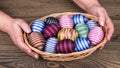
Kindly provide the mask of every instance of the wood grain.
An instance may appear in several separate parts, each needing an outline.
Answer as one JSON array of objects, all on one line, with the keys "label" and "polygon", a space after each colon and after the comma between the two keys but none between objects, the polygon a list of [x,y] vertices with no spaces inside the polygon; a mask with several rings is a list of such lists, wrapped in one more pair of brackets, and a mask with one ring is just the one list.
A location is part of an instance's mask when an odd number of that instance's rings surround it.
[{"label": "wood grain", "polygon": [[[82,60],[78,60],[67,62],[57,62],[47,61],[40,58],[41,59],[37,60],[29,56],[23,52],[13,44],[9,36],[5,33],[1,31],[0,32],[0,68],[120,68],[120,31],[120,0],[100,0],[100,3],[105,7],[109,14],[112,19],[113,22],[115,27],[115,31],[112,37],[111,41],[108,42],[103,50],[99,50],[93,53],[93,54],[86,58]],[[11,16],[15,18],[21,18],[25,20],[25,21],[29,23],[30,22],[45,15],[46,15],[57,12],[74,11],[76,11],[85,12],[73,3],[72,0],[52,0],[54,1],[48,0],[0,0],[0,9],[5,12]]]}]

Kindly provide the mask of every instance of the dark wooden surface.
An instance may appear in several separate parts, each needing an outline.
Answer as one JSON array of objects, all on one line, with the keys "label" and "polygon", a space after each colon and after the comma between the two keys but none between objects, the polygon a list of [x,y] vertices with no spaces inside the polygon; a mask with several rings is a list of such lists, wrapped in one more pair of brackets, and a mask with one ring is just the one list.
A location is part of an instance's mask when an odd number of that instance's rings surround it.
[{"label": "dark wooden surface", "polygon": [[[1,31],[0,32],[0,68],[120,68],[120,0],[100,0],[100,3],[105,7],[113,21],[115,26],[115,31],[113,36],[111,40],[111,41],[108,42],[103,50],[99,51],[99,50],[95,52],[90,56],[82,60],[78,60],[67,62],[55,62],[47,61],[42,59],[38,60],[36,60],[33,58],[29,56],[23,52],[13,44],[11,40],[7,34]],[[57,12],[74,11],[76,11],[85,12],[77,6],[70,0],[0,0],[0,10],[1,10],[5,12],[15,18],[21,18],[28,22],[28,23],[33,20],[43,16],[46,15]]]}]

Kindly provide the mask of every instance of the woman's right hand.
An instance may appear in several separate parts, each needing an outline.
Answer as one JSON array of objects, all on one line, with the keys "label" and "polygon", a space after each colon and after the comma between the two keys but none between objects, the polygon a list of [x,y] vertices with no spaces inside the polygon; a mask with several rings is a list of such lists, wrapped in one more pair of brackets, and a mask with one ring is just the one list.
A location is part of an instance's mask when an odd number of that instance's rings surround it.
[{"label": "woman's right hand", "polygon": [[[23,31],[27,33],[30,33],[31,32],[31,30],[28,24],[23,20],[22,19],[15,19],[9,24],[9,26],[8,26],[8,31],[7,32],[10,36],[15,45],[21,49],[23,51],[29,55],[37,59],[39,58],[39,55],[31,50],[25,43],[23,39]],[[24,30],[22,31],[22,30]]]}]

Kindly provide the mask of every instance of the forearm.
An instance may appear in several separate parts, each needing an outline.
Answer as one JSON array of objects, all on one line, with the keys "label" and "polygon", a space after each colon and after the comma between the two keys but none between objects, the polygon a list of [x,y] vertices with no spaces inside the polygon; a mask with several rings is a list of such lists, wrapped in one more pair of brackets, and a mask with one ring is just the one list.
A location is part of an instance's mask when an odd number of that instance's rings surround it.
[{"label": "forearm", "polygon": [[99,0],[73,0],[77,5],[86,11],[88,11],[90,7],[92,7],[94,5],[100,6],[100,5],[98,1]]},{"label": "forearm", "polygon": [[7,30],[8,30],[10,25],[12,24],[13,18],[1,11],[0,12],[0,30],[5,31],[3,32],[7,32]]}]

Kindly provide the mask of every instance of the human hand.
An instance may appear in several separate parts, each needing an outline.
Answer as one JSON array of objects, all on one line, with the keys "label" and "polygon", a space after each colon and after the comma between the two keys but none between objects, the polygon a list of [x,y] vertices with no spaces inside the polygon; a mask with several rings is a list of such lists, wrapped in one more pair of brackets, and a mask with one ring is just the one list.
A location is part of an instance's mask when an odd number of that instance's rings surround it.
[{"label": "human hand", "polygon": [[[109,39],[111,38],[114,31],[114,27],[112,21],[108,15],[106,11],[102,6],[98,5],[91,5],[91,7],[90,5],[87,11],[87,12],[92,14],[98,17],[99,18],[99,22],[101,26],[104,26],[105,23],[107,26],[108,33],[107,34],[107,40],[111,40]],[[104,45],[103,45],[98,49],[103,49]]]},{"label": "human hand", "polygon": [[21,50],[25,52],[29,55],[37,59],[39,58],[39,55],[31,50],[28,46],[24,43],[22,30],[27,33],[30,33],[31,31],[28,25],[24,20],[20,19],[14,19],[10,25],[9,23],[9,26],[8,29],[9,27],[8,31],[7,31],[15,45],[21,49]]}]

